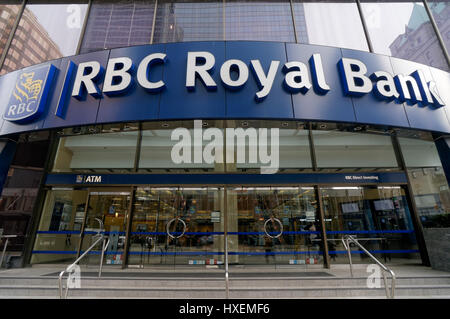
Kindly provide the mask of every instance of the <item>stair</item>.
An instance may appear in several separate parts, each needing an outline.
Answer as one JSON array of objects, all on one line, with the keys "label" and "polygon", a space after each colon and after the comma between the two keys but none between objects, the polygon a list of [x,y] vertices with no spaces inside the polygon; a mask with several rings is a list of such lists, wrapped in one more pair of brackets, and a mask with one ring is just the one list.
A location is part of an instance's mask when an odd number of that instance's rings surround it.
[{"label": "stair", "polygon": [[[102,278],[82,276],[81,288],[69,290],[69,298],[121,298],[161,298],[170,299],[174,298],[187,299],[206,298],[210,299],[219,298],[225,298],[225,284],[222,276],[215,276],[208,278],[202,277],[202,274],[185,276],[181,273],[165,277],[164,275],[147,277],[141,274],[138,278],[123,272],[123,276],[108,276],[106,272]],[[367,277],[340,277],[334,276],[304,277],[300,274],[287,273],[285,277],[281,276],[267,277],[252,276],[247,277],[243,274],[230,278],[230,298],[243,299],[254,299],[263,298],[267,299],[284,298],[386,298],[383,282],[381,288],[366,288]],[[35,276],[8,276],[0,274],[0,298],[59,298],[58,285],[58,279],[57,275]],[[424,275],[397,277],[396,298],[450,298],[450,274],[448,275]]]}]

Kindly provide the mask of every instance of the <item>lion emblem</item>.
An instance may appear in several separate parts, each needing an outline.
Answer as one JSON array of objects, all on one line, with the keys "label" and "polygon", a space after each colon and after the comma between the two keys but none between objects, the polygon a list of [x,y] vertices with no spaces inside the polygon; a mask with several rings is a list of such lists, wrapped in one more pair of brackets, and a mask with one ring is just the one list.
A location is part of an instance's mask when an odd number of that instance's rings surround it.
[{"label": "lion emblem", "polygon": [[31,72],[29,73],[24,73],[20,75],[19,80],[16,84],[13,94],[18,101],[23,102],[28,102],[32,100],[37,100],[41,91],[42,87],[42,80],[33,80],[35,73]]}]

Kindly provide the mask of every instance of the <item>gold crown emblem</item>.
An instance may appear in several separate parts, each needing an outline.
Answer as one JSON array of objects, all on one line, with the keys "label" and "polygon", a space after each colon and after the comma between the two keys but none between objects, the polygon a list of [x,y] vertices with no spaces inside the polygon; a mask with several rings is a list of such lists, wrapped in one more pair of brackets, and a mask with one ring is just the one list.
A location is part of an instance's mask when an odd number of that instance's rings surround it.
[{"label": "gold crown emblem", "polygon": [[33,80],[35,73],[31,72],[29,73],[22,73],[19,78],[16,84],[13,94],[18,101],[23,102],[28,102],[32,100],[37,100],[41,91],[42,87],[42,80]]}]

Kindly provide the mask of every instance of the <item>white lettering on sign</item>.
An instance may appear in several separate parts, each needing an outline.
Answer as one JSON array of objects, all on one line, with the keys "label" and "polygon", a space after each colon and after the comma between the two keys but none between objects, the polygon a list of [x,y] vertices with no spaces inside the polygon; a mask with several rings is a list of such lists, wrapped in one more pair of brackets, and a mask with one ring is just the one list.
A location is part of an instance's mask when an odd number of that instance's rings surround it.
[{"label": "white lettering on sign", "polygon": [[84,180],[85,183],[101,183],[102,181],[102,176],[90,175],[92,176],[86,176]]},{"label": "white lettering on sign", "polygon": [[[249,68],[252,71],[253,80],[257,83],[258,89],[254,96],[257,102],[262,101],[269,95],[278,75],[284,76],[283,86],[290,94],[312,94],[309,89],[313,88],[315,93],[321,95],[327,94],[331,89],[327,82],[321,55],[317,53],[311,55],[308,64],[300,61],[288,61],[283,65],[277,60],[267,61],[263,63],[258,59],[253,59],[247,62],[237,59],[228,59],[220,66],[219,76],[224,88],[228,90],[241,90],[249,80]],[[390,101],[394,100],[398,103],[418,104],[422,106],[431,105],[438,107],[445,106],[434,81],[427,81],[423,72],[419,69],[409,75],[401,74],[394,75],[382,70],[378,70],[369,75],[367,66],[360,60],[344,57],[339,60],[338,67],[344,94],[353,97],[361,97],[371,92],[377,99]],[[130,87],[135,76],[139,85],[150,93],[158,93],[165,89],[166,85],[162,78],[154,82],[149,80],[150,72],[155,64],[164,64],[170,59],[163,53],[153,53],[141,59],[135,75],[132,60],[127,57],[113,58],[109,59],[104,77],[103,93],[110,95],[123,94]],[[185,84],[188,91],[194,91],[198,85],[202,85],[209,91],[215,91],[218,87],[214,77],[216,62],[215,56],[211,53],[206,51],[187,52]],[[72,92],[72,96],[81,99],[84,91],[95,97],[102,97],[98,84],[102,73],[100,62],[94,61],[79,63],[77,70]],[[28,106],[19,104],[10,106],[8,115],[21,114]]]}]

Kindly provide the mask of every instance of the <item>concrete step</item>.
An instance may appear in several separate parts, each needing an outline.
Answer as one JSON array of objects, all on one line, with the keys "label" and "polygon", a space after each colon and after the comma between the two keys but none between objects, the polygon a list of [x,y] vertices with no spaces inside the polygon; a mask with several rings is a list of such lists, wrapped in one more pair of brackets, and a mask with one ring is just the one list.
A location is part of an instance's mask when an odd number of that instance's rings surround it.
[{"label": "concrete step", "polygon": [[[81,277],[81,286],[124,287],[136,287],[149,288],[158,286],[165,287],[196,287],[200,288],[221,287],[224,285],[224,278],[185,278],[181,277],[177,278],[166,278],[162,277],[158,278],[114,277],[103,277],[99,278],[89,277]],[[230,278],[230,287],[256,287],[273,286],[297,288],[300,287],[327,287],[354,286],[365,287],[367,283],[367,277],[321,277],[299,278],[293,277],[285,278],[283,277],[271,278],[256,277],[248,278]],[[0,277],[0,285],[45,286],[56,286],[58,283],[58,277],[51,276],[27,277],[17,277],[10,276],[6,277]],[[397,277],[397,285],[409,286],[420,285],[450,285],[450,276]],[[388,285],[391,281],[388,277]]]},{"label": "concrete step", "polygon": [[[238,287],[230,288],[230,298],[248,298],[252,299],[261,298],[358,298],[386,297],[384,288],[369,289],[369,288],[357,286],[347,286],[335,287],[331,286],[317,287],[281,287],[277,286],[263,287],[249,286],[251,287]],[[71,289],[69,293],[69,298],[75,297],[96,298],[180,298],[184,299],[197,298],[224,298],[225,294],[224,287],[212,287],[208,288],[194,287],[131,287],[85,286],[78,289]],[[35,296],[59,298],[58,289],[54,286],[32,286],[10,285],[0,285],[0,295],[3,298],[18,297],[37,297]],[[396,289],[396,298],[408,298],[420,296],[442,296],[442,298],[450,298],[450,285],[428,285],[402,286],[398,285]]]}]

